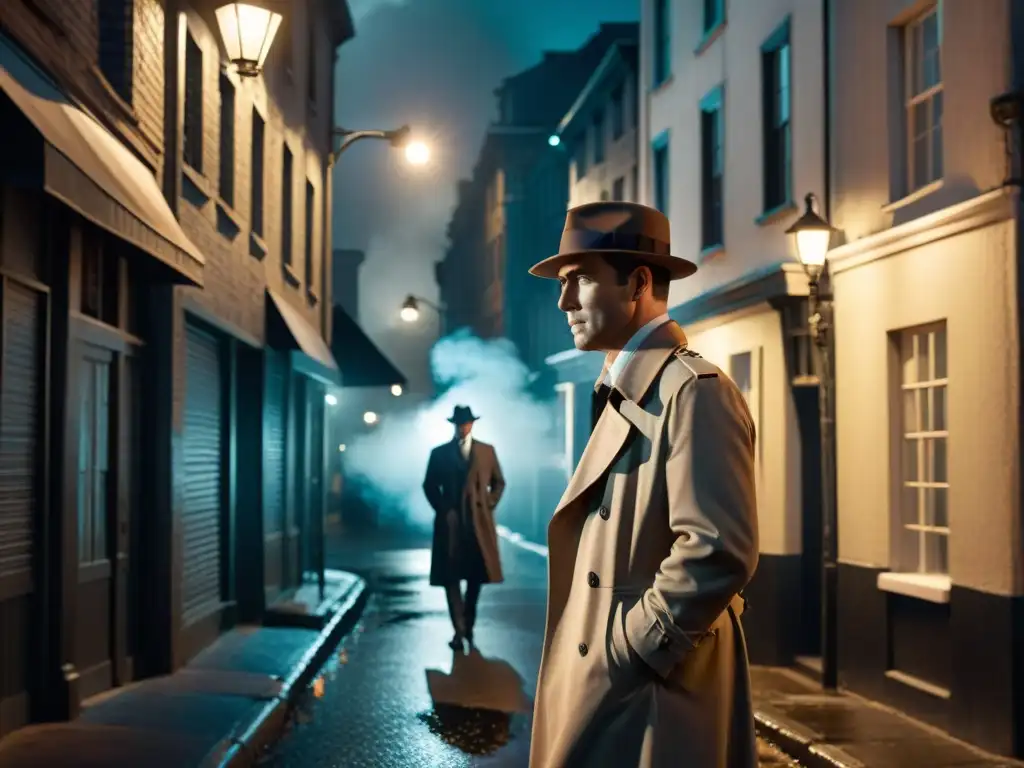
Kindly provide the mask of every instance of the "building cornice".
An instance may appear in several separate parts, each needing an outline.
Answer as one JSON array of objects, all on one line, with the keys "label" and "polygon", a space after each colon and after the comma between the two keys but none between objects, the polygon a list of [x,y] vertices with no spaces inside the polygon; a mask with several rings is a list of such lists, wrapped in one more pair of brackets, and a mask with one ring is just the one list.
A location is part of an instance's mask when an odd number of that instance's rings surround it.
[{"label": "building cornice", "polygon": [[1014,195],[1009,189],[998,188],[977,195],[969,199],[899,225],[858,239],[831,250],[828,256],[831,271],[835,274],[862,266],[874,261],[1012,218]]},{"label": "building cornice", "polygon": [[559,123],[556,130],[557,135],[564,135],[585,111],[588,101],[612,78],[628,72],[629,64],[624,54],[624,48],[637,45],[636,40],[627,38],[616,41],[609,49],[600,63],[584,86],[576,100]]}]

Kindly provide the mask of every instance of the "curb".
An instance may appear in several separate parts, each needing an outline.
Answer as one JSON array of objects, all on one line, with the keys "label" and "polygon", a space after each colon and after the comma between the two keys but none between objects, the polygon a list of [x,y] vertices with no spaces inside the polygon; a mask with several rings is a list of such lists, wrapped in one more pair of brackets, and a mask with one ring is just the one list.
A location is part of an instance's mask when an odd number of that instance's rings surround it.
[{"label": "curb", "polygon": [[285,727],[292,707],[343,638],[354,626],[360,617],[369,595],[366,580],[360,577],[344,597],[339,600],[337,609],[318,637],[282,684],[282,691],[267,704],[246,728],[233,738],[233,742],[227,750],[211,758],[206,764],[220,768],[246,768],[255,764],[265,750],[279,739]]},{"label": "curb", "polygon": [[822,736],[808,727],[789,719],[769,706],[763,706],[755,709],[754,716],[757,735],[774,745],[799,764],[808,768],[867,768],[863,763],[839,748],[822,741]]}]

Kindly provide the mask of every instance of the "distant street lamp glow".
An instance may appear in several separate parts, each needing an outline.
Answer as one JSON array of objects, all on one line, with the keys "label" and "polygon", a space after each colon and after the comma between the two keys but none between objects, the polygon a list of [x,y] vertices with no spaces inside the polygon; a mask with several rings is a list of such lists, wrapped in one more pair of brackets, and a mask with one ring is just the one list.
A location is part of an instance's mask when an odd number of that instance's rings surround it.
[{"label": "distant street lamp glow", "polygon": [[420,313],[417,299],[410,295],[404,301],[400,311],[400,316],[403,321],[407,323],[415,323],[419,318]]},{"label": "distant street lamp glow", "polygon": [[375,412],[371,411],[366,411],[363,416],[364,423],[368,425],[372,425],[378,423],[378,416]]},{"label": "distant street lamp glow", "polygon": [[548,141],[549,145],[553,147],[559,146],[561,142],[560,138],[557,134],[553,134],[549,136]]},{"label": "distant street lamp glow", "polygon": [[255,77],[260,73],[282,19],[281,15],[257,5],[243,2],[231,2],[220,7],[215,12],[218,25],[228,57],[236,67],[239,75],[245,77]]},{"label": "distant street lamp glow", "polygon": [[338,401],[335,395],[331,394],[325,394],[325,401],[327,405],[332,406],[336,405]]},{"label": "distant street lamp glow", "polygon": [[395,384],[391,386],[391,392],[393,396],[397,397],[401,396],[403,392],[403,387],[399,384]]},{"label": "distant street lamp glow", "polygon": [[342,443],[343,444],[339,444],[338,449],[339,452],[345,452],[347,447],[346,444]]},{"label": "distant street lamp glow", "polygon": [[425,165],[430,159],[430,150],[428,146],[421,141],[409,141],[405,147],[405,156],[407,161],[413,165]]}]

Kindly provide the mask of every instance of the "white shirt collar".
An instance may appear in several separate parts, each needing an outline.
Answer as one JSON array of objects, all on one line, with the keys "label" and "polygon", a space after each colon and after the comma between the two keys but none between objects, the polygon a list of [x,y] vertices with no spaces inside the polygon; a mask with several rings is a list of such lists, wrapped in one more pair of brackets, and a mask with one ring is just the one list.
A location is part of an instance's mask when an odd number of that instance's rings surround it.
[{"label": "white shirt collar", "polygon": [[603,382],[609,386],[614,386],[631,358],[653,332],[670,320],[669,314],[665,313],[653,319],[636,331],[616,357],[606,373]]}]

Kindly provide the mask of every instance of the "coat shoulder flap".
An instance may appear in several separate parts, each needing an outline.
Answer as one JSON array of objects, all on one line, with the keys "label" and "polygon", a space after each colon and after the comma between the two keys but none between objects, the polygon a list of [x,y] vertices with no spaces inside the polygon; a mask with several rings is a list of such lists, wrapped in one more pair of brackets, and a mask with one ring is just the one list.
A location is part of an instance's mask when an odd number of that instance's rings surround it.
[{"label": "coat shoulder flap", "polygon": [[685,347],[678,347],[663,370],[660,379],[658,389],[660,398],[664,403],[680,391],[689,382],[693,380],[716,379],[723,375],[720,368],[702,357],[697,353]]}]

